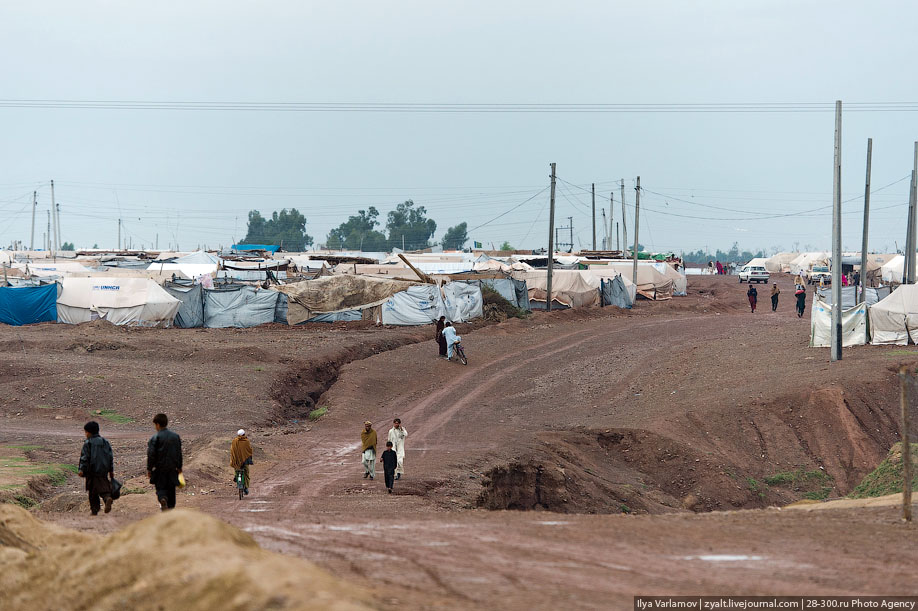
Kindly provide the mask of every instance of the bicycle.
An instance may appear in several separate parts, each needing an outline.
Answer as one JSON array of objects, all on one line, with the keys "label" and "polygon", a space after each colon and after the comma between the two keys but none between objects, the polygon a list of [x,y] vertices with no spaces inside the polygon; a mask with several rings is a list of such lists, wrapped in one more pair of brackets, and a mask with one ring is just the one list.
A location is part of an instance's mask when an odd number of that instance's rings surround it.
[{"label": "bicycle", "polygon": [[456,342],[453,346],[454,353],[458,361],[463,365],[467,365],[468,361],[460,342]]},{"label": "bicycle", "polygon": [[245,471],[242,469],[237,469],[235,472],[234,480],[236,483],[238,489],[239,499],[242,500],[244,496],[245,492]]}]

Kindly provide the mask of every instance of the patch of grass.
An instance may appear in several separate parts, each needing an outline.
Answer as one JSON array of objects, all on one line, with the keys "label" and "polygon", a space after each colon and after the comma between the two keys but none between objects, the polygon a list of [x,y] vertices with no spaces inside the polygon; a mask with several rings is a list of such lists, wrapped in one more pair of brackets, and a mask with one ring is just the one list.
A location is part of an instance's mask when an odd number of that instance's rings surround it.
[{"label": "patch of grass", "polygon": [[22,445],[11,445],[3,446],[7,448],[19,450],[23,452],[33,451],[34,450],[41,449],[42,446],[38,445],[33,445],[26,444]]},{"label": "patch of grass", "polygon": [[828,481],[832,478],[823,471],[818,469],[810,471],[806,471],[802,468],[794,471],[780,472],[764,478],[764,482],[770,486],[792,485],[796,484],[812,482],[824,482]]},{"label": "patch of grass", "polygon": [[264,370],[264,368],[260,366],[256,366],[255,369],[256,372],[260,372]]},{"label": "patch of grass", "polygon": [[0,485],[0,491],[5,490],[11,490],[20,488],[24,488],[24,484],[7,484],[5,485]]},{"label": "patch of grass", "polygon": [[128,416],[119,413],[114,410],[107,409],[99,410],[99,415],[104,418],[112,422],[119,423],[129,423],[134,422],[134,419]]},{"label": "patch of grass", "polygon": [[308,419],[311,421],[316,421],[328,412],[327,406],[323,406],[316,409],[312,411],[308,414]]},{"label": "patch of grass", "polygon": [[37,407],[35,408],[42,409],[53,409],[52,405],[40,404],[35,406]]},{"label": "patch of grass", "polygon": [[[903,492],[902,446],[901,442],[895,444],[890,450],[887,456],[874,471],[867,475],[857,487],[849,494],[849,498],[867,498],[883,496]],[[918,491],[918,443],[910,444],[913,469],[912,491]]]},{"label": "patch of grass", "polygon": [[892,350],[886,353],[889,356],[915,355],[918,355],[918,350],[913,350],[900,349],[896,350]]},{"label": "patch of grass", "polygon": [[19,505],[25,509],[30,509],[38,505],[37,501],[36,501],[30,497],[23,495],[17,495],[13,497],[14,502]]},{"label": "patch of grass", "polygon": [[804,499],[813,500],[824,500],[828,497],[831,492],[832,488],[830,487],[824,486],[817,490],[808,492],[804,494]]},{"label": "patch of grass", "polygon": [[746,477],[746,481],[749,488],[752,492],[760,492],[760,483],[755,479],[751,477]]},{"label": "patch of grass", "polygon": [[633,511],[630,507],[623,503],[619,506],[621,513],[631,514]]},{"label": "patch of grass", "polygon": [[37,465],[32,468],[29,473],[33,475],[46,475],[52,485],[59,486],[65,483],[69,474],[78,472],[78,467],[73,465],[61,464],[48,464],[46,465]]},{"label": "patch of grass", "polygon": [[148,492],[142,488],[122,488],[121,492],[121,496],[129,495],[134,494],[145,494]]}]

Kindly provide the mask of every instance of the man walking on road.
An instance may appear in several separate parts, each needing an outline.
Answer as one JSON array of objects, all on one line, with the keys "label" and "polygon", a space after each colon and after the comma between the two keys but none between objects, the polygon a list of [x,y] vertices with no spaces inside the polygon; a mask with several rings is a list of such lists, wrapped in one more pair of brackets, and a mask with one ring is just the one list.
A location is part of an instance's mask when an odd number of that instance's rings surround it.
[{"label": "man walking on road", "polygon": [[86,489],[88,493],[91,512],[93,516],[97,515],[101,507],[100,496],[105,507],[104,513],[110,513],[112,505],[112,487],[110,479],[113,475],[113,453],[110,443],[99,435],[100,427],[98,423],[93,420],[84,425],[84,429],[86,440],[83,445],[79,462],[78,475],[86,479]]},{"label": "man walking on road", "polygon": [[364,478],[375,479],[375,463],[376,457],[377,435],[376,431],[372,429],[372,423],[369,421],[365,421],[365,430],[361,432],[361,438],[362,444],[361,449],[362,457],[362,461],[365,471]]},{"label": "man walking on road", "polygon": [[175,508],[176,503],[175,487],[180,485],[179,478],[182,472],[182,453],[181,440],[179,435],[168,429],[168,417],[162,412],[153,417],[154,426],[157,432],[149,439],[147,453],[147,475],[156,489],[156,494],[162,511]]},{"label": "man walking on road", "polygon": [[397,458],[397,465],[395,471],[395,479],[398,480],[404,472],[403,465],[405,453],[404,442],[408,434],[402,425],[400,418],[395,418],[393,422],[393,426],[388,433],[388,442],[391,442],[393,450],[395,451]]},{"label": "man walking on road", "polygon": [[750,284],[750,285],[747,291],[747,295],[751,308],[752,313],[754,314],[757,303],[757,289]]},{"label": "man walking on road", "polygon": [[775,282],[772,289],[771,296],[772,308],[773,312],[777,310],[778,303],[780,291]]}]

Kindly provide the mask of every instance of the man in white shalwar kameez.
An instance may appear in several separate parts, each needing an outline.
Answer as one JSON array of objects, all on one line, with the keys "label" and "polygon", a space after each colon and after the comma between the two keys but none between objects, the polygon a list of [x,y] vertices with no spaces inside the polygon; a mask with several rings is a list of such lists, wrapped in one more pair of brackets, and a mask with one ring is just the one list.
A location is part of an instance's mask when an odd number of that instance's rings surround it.
[{"label": "man in white shalwar kameez", "polygon": [[408,434],[406,430],[402,426],[399,418],[395,418],[393,422],[393,426],[388,433],[388,441],[392,442],[395,451],[397,456],[397,465],[395,473],[395,479],[398,480],[404,472],[403,469],[403,463],[405,452],[404,441]]},{"label": "man in white shalwar kameez", "polygon": [[448,321],[442,333],[447,343],[447,358],[451,360],[454,352],[454,344],[460,342],[461,338],[457,333],[454,327]]}]

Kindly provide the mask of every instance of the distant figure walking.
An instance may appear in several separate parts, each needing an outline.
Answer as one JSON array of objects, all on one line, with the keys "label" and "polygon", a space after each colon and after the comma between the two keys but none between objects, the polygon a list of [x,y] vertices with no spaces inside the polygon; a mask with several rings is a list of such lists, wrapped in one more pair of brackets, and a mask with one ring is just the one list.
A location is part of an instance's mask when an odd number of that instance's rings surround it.
[{"label": "distant figure walking", "polygon": [[772,310],[773,312],[777,310],[778,304],[779,299],[780,289],[778,288],[776,283],[774,283],[771,294]]},{"label": "distant figure walking", "polygon": [[392,449],[394,444],[390,441],[386,441],[386,449],[381,455],[380,460],[383,464],[384,470],[384,477],[385,483],[388,493],[392,494],[395,477],[395,473],[397,466],[398,460],[396,452]]},{"label": "distant figure walking", "polygon": [[236,437],[232,440],[230,454],[231,452],[231,466],[234,470],[243,472],[243,491],[246,496],[249,492],[250,479],[249,466],[253,464],[253,449],[244,429],[238,429]]},{"label": "distant figure walking", "polygon": [[747,291],[747,295],[751,308],[752,313],[754,313],[756,308],[757,302],[757,289],[753,286],[750,285]]},{"label": "distant figure walking", "polygon": [[445,316],[441,316],[436,324],[436,333],[435,337],[439,348],[439,357],[446,359],[447,357],[447,346],[446,341],[443,335],[443,331],[445,326]]},{"label": "distant figure walking", "polygon": [[85,440],[82,447],[78,470],[78,475],[86,479],[86,489],[88,493],[91,512],[93,516],[97,515],[101,507],[100,496],[105,507],[104,513],[110,513],[113,500],[111,478],[113,478],[113,453],[110,443],[99,434],[100,428],[99,424],[93,420],[84,424]]},{"label": "distant figure walking", "polygon": [[403,467],[405,451],[404,441],[408,434],[404,427],[402,426],[400,418],[395,418],[393,422],[393,426],[388,433],[388,439],[397,455],[397,466],[395,472],[395,479],[398,480],[404,472]]},{"label": "distant figure walking", "polygon": [[377,435],[376,431],[372,429],[372,424],[369,420],[364,423],[365,428],[361,433],[361,447],[362,461],[365,471],[364,478],[375,479],[375,474],[376,448],[377,444]]},{"label": "distant figure walking", "polygon": [[180,479],[183,463],[181,439],[179,435],[168,429],[168,417],[162,412],[153,417],[153,422],[156,432],[149,440],[147,451],[147,473],[150,483],[154,485],[159,503],[162,511],[175,508],[176,498],[175,488],[180,485]]},{"label": "distant figure walking", "polygon": [[723,266],[719,260],[717,260],[715,265],[716,265],[717,274],[719,275],[723,275],[724,274],[724,270]]},{"label": "distant figure walking", "polygon": [[796,309],[798,317],[802,317],[804,313],[805,309],[806,297],[806,292],[805,285],[798,284],[795,291],[796,303]]}]

